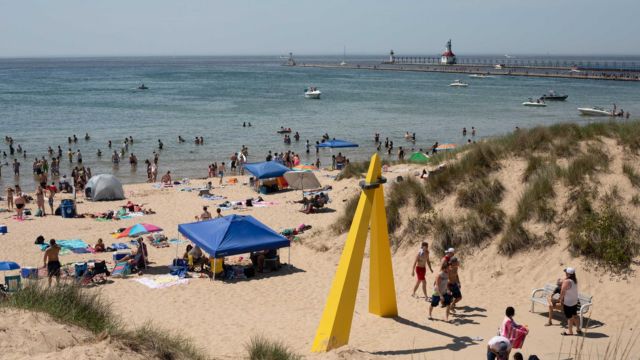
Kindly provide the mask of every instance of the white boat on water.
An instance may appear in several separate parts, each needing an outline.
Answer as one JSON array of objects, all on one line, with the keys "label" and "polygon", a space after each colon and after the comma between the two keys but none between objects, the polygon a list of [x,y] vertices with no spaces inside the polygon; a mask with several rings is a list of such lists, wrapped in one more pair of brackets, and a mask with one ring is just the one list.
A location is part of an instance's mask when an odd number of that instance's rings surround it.
[{"label": "white boat on water", "polygon": [[469,85],[466,83],[464,83],[459,80],[456,80],[452,83],[448,85],[451,87],[466,87]]},{"label": "white boat on water", "polygon": [[545,102],[539,99],[534,101],[534,100],[530,98],[528,101],[522,103],[523,106],[534,107],[546,107],[547,105]]},{"label": "white boat on water", "polygon": [[595,107],[590,107],[578,108],[578,111],[582,114],[580,115],[591,116],[614,116],[613,111],[607,110],[601,107],[593,106]]},{"label": "white boat on water", "polygon": [[307,89],[306,88],[304,94],[306,99],[320,99],[320,97],[322,93],[315,87],[311,87]]}]

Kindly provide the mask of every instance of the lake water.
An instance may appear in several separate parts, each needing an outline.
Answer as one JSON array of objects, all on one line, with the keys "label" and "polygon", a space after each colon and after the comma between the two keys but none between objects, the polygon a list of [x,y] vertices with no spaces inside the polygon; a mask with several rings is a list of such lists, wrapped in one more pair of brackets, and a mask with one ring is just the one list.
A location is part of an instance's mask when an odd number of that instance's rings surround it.
[{"label": "lake water", "polygon": [[[70,174],[71,166],[66,158],[68,136],[76,134],[80,140],[70,148],[82,150],[85,166],[91,167],[93,173],[114,173],[125,182],[142,182],[147,179],[144,164],[132,170],[126,161],[113,168],[107,143],[110,139],[118,149],[125,136],[133,136],[135,143],[131,148],[141,163],[156,150],[158,138],[165,142],[160,159],[160,174],[170,169],[176,178],[206,176],[208,163],[228,160],[231,154],[245,145],[249,147],[249,161],[263,161],[268,150],[276,152],[291,150],[302,155],[303,162],[315,162],[316,156],[313,148],[309,157],[305,154],[304,143],[307,138],[314,144],[325,132],[332,137],[354,141],[361,147],[342,151],[353,160],[368,158],[374,151],[373,134],[378,132],[394,141],[395,147],[428,148],[436,141],[462,143],[468,140],[461,135],[461,127],[478,128],[477,138],[511,132],[515,126],[524,127],[561,122],[585,122],[597,119],[580,117],[576,107],[598,105],[610,108],[615,103],[633,116],[640,114],[640,84],[627,82],[509,77],[474,79],[461,74],[453,74],[304,68],[280,66],[282,60],[272,57],[159,57],[151,58],[41,59],[0,59],[0,136],[10,136],[27,151],[27,159],[20,156],[22,177],[14,178],[10,166],[12,157],[0,158],[3,164],[0,187],[18,183],[28,190],[33,189],[31,166],[35,156],[46,156],[46,148],[61,145],[64,152],[61,173]],[[551,103],[545,108],[527,108],[520,104],[530,97],[538,97],[551,89],[570,95],[566,102]],[[290,127],[301,134],[301,142],[287,146],[276,132],[281,126]],[[317,86],[323,93],[321,100],[305,100],[302,92],[309,85]],[[457,78],[470,84],[469,88],[454,88],[447,86]],[[319,155],[323,164],[330,164],[331,150],[322,150]],[[412,144],[404,140],[405,131],[416,132],[417,142]],[[204,136],[205,144],[197,147],[193,141],[194,136]],[[142,81],[151,89],[145,91],[134,90]],[[378,58],[362,58],[359,62],[376,62]],[[188,141],[178,145],[177,135],[181,135]],[[0,142],[0,150],[8,152],[8,144]],[[297,61],[315,62],[319,59],[302,58]],[[101,160],[95,155],[98,148],[104,153]],[[83,139],[86,131],[92,136],[90,142]],[[243,122],[251,122],[252,127],[242,127]]]}]

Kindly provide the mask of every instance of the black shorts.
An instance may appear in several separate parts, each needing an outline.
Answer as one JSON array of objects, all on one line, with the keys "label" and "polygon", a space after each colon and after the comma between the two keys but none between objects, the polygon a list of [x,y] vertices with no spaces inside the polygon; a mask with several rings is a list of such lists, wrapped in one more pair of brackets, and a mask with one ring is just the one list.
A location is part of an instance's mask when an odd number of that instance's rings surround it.
[{"label": "black shorts", "polygon": [[49,261],[47,264],[48,276],[51,277],[56,276],[60,276],[60,271],[61,265],[59,261]]},{"label": "black shorts", "polygon": [[25,205],[26,204],[15,204],[16,208],[19,209],[23,209]]},{"label": "black shorts", "polygon": [[577,315],[578,311],[578,306],[577,304],[573,306],[571,306],[563,305],[563,311],[567,319],[569,319]]}]

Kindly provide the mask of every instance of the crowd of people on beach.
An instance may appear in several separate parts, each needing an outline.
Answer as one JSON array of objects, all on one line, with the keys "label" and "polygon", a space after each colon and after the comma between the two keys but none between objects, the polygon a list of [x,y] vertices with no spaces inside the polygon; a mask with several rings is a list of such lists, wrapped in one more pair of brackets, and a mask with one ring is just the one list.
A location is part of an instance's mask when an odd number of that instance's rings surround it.
[{"label": "crowd of people on beach", "polygon": [[[428,296],[426,276],[427,268],[432,274],[434,273],[430,258],[428,243],[423,241],[419,250],[412,264],[411,276],[417,278],[412,293],[412,297],[416,297],[417,290],[421,288],[425,300],[429,303],[428,312],[428,320],[434,321],[433,309],[439,307],[445,309],[444,321],[451,324],[450,315],[456,313],[456,306],[462,299],[462,286],[459,274],[460,260],[456,257],[454,248],[447,249],[438,266],[439,271],[434,276],[432,293]],[[548,321],[543,325],[551,327],[554,311],[560,311],[565,316],[566,330],[561,332],[561,336],[583,335],[578,318],[580,305],[579,301],[578,282],[575,268],[568,267],[563,270],[564,278],[557,279],[555,291],[547,297],[548,311]],[[487,360],[509,360],[512,349],[521,349],[525,339],[529,332],[528,326],[519,324],[515,321],[515,308],[510,306],[505,309],[505,316],[499,328],[498,334],[490,338],[487,344]],[[514,359],[523,359],[522,354],[518,352],[514,354]],[[538,359],[536,355],[531,355],[528,359]]]}]

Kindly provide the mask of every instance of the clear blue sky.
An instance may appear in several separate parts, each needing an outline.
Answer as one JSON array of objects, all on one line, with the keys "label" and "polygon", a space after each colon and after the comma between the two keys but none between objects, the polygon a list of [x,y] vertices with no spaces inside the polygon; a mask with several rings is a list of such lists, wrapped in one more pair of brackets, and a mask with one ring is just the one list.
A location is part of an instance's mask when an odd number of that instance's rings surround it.
[{"label": "clear blue sky", "polygon": [[385,54],[392,48],[399,54],[438,54],[447,40],[452,37],[455,53],[462,54],[640,54],[640,0],[440,0],[388,0],[384,1],[336,0],[114,0],[0,0],[0,57],[128,55],[241,55],[282,54],[292,51],[297,54],[340,54],[344,44],[350,54]]}]

